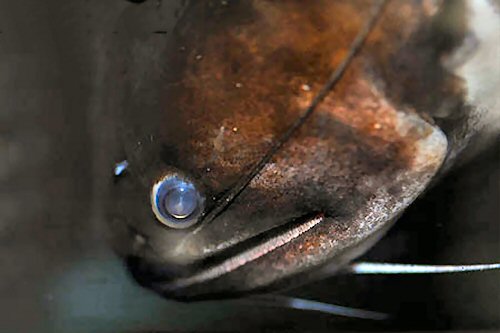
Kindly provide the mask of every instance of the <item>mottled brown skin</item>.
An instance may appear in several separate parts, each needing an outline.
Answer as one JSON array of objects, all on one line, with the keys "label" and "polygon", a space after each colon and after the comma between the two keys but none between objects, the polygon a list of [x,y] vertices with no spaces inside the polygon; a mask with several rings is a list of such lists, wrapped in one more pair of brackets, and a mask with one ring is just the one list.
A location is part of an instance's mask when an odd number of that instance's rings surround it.
[{"label": "mottled brown skin", "polygon": [[[452,46],[434,49],[425,32],[433,28],[441,12],[415,1],[390,1],[360,52],[351,62],[342,78],[301,127],[230,205],[212,221],[203,221],[202,229],[173,230],[159,224],[152,215],[149,203],[150,186],[165,172],[173,168],[194,178],[207,199],[207,211],[278,142],[283,134],[307,108],[333,72],[345,58],[353,41],[371,15],[374,1],[280,1],[254,0],[223,3],[206,1],[191,4],[180,19],[162,54],[159,75],[152,77],[149,91],[152,103],[139,106],[135,99],[145,92],[130,85],[124,116],[125,150],[130,163],[130,173],[116,184],[117,209],[113,226],[128,231],[120,234],[120,251],[129,257],[133,274],[142,283],[170,297],[185,299],[234,295],[307,282],[322,267],[340,268],[370,247],[421,192],[440,168],[447,153],[447,140],[437,127],[428,121],[437,107],[457,108],[461,97],[460,82],[441,67],[440,60]],[[248,240],[264,237],[267,231],[319,213],[325,216],[324,221],[300,237],[254,261],[214,279],[183,288],[175,288],[175,281],[192,275],[222,261]]]},{"label": "mottled brown skin", "polygon": [[[359,2],[358,6],[343,2],[332,4],[327,0],[308,4],[300,2],[253,2],[243,1],[224,5],[207,2],[195,5],[187,11],[177,28],[170,50],[164,60],[175,69],[167,77],[168,84],[163,96],[166,102],[162,123],[160,140],[168,153],[165,159],[168,164],[178,164],[181,169],[201,179],[207,186],[211,195],[218,195],[232,186],[246,170],[256,164],[279,137],[304,110],[310,98],[316,94],[326,81],[332,70],[337,67],[369,13],[369,2]],[[310,92],[302,89],[302,85],[309,85]],[[350,17],[354,19],[346,21],[341,17]]]}]

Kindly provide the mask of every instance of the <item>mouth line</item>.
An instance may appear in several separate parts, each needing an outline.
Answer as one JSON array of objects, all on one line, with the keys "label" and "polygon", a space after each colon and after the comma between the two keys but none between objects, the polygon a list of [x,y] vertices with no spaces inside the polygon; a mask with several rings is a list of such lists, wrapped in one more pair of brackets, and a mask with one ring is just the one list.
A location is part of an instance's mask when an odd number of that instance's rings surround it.
[{"label": "mouth line", "polygon": [[324,214],[320,213],[297,219],[259,234],[235,245],[230,248],[204,260],[201,266],[204,267],[188,277],[182,277],[166,282],[161,282],[156,284],[155,288],[164,292],[187,287],[191,285],[199,284],[219,277],[260,258],[287,244],[313,228],[324,220]]}]

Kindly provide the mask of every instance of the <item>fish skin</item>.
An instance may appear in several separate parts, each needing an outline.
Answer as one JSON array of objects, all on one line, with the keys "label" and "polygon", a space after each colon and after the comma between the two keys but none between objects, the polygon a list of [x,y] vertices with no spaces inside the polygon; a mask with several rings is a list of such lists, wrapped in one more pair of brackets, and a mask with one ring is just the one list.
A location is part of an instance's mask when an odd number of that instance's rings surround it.
[{"label": "fish skin", "polygon": [[[308,282],[316,268],[329,264],[341,267],[361,254],[377,241],[411,202],[422,193],[439,171],[448,169],[477,130],[472,124],[475,109],[467,103],[464,79],[443,65],[443,59],[460,46],[468,33],[465,17],[467,7],[460,2],[453,6],[445,2],[436,11],[412,1],[390,1],[361,51],[352,61],[342,79],[318,106],[314,113],[225,211],[195,234],[190,230],[168,230],[154,221],[145,202],[150,184],[170,168],[183,171],[196,179],[207,198],[207,210],[211,209],[219,198],[279,140],[280,136],[311,102],[330,74],[340,63],[370,12],[366,2],[318,1],[308,7],[298,1],[279,3],[258,0],[216,5],[196,3],[186,8],[165,48],[159,51],[138,80],[129,74],[124,76],[123,144],[130,166],[131,176],[122,180],[114,189],[112,199],[117,202],[112,225],[120,245],[117,250],[132,261],[133,275],[143,284],[164,292],[163,284],[200,272],[210,261],[243,242],[312,212],[325,213],[326,221],[307,233],[267,255],[213,280],[186,288],[165,292],[166,296],[184,299],[226,296],[272,289]],[[126,67],[145,60],[132,52],[130,62],[122,64],[125,73],[134,73]],[[142,247],[133,245],[136,234],[147,240]]]}]

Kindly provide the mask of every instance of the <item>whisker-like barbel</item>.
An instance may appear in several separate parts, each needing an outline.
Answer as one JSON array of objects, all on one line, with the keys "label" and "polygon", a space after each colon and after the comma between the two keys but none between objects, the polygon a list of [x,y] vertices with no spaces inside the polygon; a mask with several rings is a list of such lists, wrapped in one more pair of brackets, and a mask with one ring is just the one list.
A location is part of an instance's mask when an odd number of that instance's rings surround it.
[{"label": "whisker-like barbel", "polygon": [[248,298],[248,301],[252,301],[253,304],[257,303],[257,304],[261,303],[268,306],[276,306],[298,310],[313,311],[327,314],[360,319],[381,320],[386,320],[390,318],[390,315],[384,313],[361,309],[343,306],[300,298],[277,295],[261,295]]},{"label": "whisker-like barbel", "polygon": [[477,272],[491,270],[500,270],[500,263],[486,264],[460,265],[429,265],[407,264],[379,263],[363,262],[359,262],[351,265],[345,270],[349,273],[358,274],[438,274],[447,273],[470,272]]}]

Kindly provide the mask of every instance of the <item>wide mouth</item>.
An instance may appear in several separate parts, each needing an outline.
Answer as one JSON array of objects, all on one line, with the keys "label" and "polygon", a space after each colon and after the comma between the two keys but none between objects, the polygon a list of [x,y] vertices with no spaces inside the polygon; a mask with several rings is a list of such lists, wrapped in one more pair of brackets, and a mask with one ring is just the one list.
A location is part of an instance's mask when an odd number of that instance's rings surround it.
[{"label": "wide mouth", "polygon": [[323,222],[325,218],[322,213],[313,213],[295,219],[253,236],[210,256],[178,269],[161,265],[147,263],[138,258],[129,258],[128,265],[133,276],[142,284],[163,294],[167,294],[182,298],[182,290],[193,286],[203,284],[215,280],[233,272],[238,269],[255,261],[296,240]]}]

